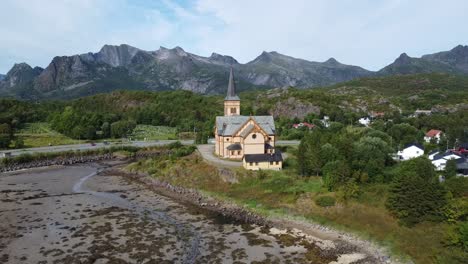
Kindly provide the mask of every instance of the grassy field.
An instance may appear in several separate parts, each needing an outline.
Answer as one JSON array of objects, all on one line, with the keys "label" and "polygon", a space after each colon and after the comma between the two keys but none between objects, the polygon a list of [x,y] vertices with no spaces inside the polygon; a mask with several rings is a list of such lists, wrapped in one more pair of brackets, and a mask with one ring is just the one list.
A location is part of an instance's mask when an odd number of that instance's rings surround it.
[{"label": "grassy field", "polygon": [[[72,139],[51,129],[50,124],[43,122],[39,122],[37,123],[27,123],[22,129],[18,130],[15,136],[23,140],[25,148],[47,146],[50,144],[55,146],[60,145],[84,143],[89,141]],[[137,125],[133,132],[129,137],[135,140],[156,140],[177,139],[176,129],[171,127],[163,126]],[[119,141],[122,139],[99,139],[98,141]]]},{"label": "grassy field", "polygon": [[[321,177],[301,178],[292,170],[287,168],[281,172],[265,171],[257,172],[247,171],[240,168],[235,171],[221,172],[216,168],[206,163],[196,153],[180,159],[168,159],[158,158],[139,161],[128,166],[128,170],[149,172],[153,176],[180,186],[198,189],[216,197],[236,202],[248,207],[261,214],[274,216],[279,215],[299,218],[334,227],[340,230],[353,233],[363,238],[375,241],[379,244],[388,247],[394,254],[404,258],[410,258],[417,263],[460,263],[460,252],[452,252],[450,248],[444,246],[443,242],[445,234],[446,225],[437,223],[423,223],[410,228],[399,225],[397,219],[391,216],[384,206],[388,187],[384,185],[372,185],[361,187],[359,198],[343,203],[338,202],[337,206],[321,207],[314,202],[319,197],[325,195],[337,198],[336,193],[330,193],[322,187]],[[226,179],[236,178],[238,183],[230,183]]]},{"label": "grassy field", "polygon": [[55,145],[76,144],[80,142],[80,141],[72,139],[52,130],[48,123],[28,123],[22,129],[18,131],[15,135],[23,140],[25,148],[34,147],[39,147],[51,145]]},{"label": "grassy field", "polygon": [[139,125],[137,125],[137,126],[133,131],[133,132],[129,137],[133,139],[140,140],[145,140],[143,139],[152,140],[178,139],[177,138],[176,133],[176,128],[164,126]]}]

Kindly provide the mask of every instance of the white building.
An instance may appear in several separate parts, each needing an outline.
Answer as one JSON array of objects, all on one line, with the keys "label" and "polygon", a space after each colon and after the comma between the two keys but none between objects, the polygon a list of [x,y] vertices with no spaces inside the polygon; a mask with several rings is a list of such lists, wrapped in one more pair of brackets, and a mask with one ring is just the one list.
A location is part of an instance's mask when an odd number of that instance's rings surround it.
[{"label": "white building", "polygon": [[424,154],[424,148],[422,145],[418,144],[412,144],[405,146],[405,148],[397,153],[399,159],[402,160],[407,160],[421,156]]},{"label": "white building", "polygon": [[366,127],[370,125],[371,121],[372,120],[368,117],[363,117],[359,119],[358,122],[360,124],[366,126]]},{"label": "white building", "polygon": [[435,155],[430,155],[429,158],[430,158],[432,163],[438,171],[445,170],[446,165],[447,161],[455,159],[455,160],[462,159],[463,159],[463,157],[450,151],[448,151],[444,153],[439,153]]},{"label": "white building", "polygon": [[439,143],[442,135],[442,131],[434,129],[431,129],[426,133],[424,138],[425,142],[429,143],[432,141],[430,140],[435,140],[436,143]]},{"label": "white building", "polygon": [[330,125],[330,118],[328,116],[324,116],[323,119],[320,120],[322,124],[325,128],[328,128]]}]

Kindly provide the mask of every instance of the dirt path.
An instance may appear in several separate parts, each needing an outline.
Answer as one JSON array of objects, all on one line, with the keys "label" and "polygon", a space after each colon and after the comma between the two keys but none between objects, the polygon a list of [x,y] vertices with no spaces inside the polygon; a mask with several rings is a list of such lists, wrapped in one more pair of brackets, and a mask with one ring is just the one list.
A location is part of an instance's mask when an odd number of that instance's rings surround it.
[{"label": "dirt path", "polygon": [[98,174],[105,166],[96,164],[35,169],[0,175],[0,263],[254,263],[332,263],[345,259],[339,263],[350,263],[349,259],[363,263],[376,263],[372,257],[348,247],[340,248],[332,241],[322,240],[285,230],[264,228],[232,222],[218,215],[213,215],[201,209],[180,203],[150,191],[143,186],[129,181],[126,178],[109,174]]}]

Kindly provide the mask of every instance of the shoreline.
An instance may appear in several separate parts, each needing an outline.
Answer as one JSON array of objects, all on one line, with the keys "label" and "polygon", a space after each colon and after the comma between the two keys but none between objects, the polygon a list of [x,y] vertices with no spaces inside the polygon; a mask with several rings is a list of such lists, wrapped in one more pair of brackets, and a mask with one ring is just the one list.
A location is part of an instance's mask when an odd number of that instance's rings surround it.
[{"label": "shoreline", "polygon": [[[120,160],[115,157],[105,157],[108,159],[103,159],[91,161],[80,160],[79,162],[68,164],[59,164],[22,168],[17,170],[9,171],[7,174],[24,171],[30,169],[38,169],[45,170],[51,167],[71,165],[78,163],[99,163],[111,160],[119,160],[120,163],[109,166],[105,166],[98,175],[111,175],[120,176],[144,185],[150,190],[179,202],[186,203],[212,213],[218,214],[223,217],[232,220],[248,224],[251,224],[278,229],[292,230],[296,235],[305,237],[317,244],[323,246],[322,250],[324,255],[336,254],[340,255],[339,251],[350,250],[364,252],[373,259],[374,263],[414,263],[410,261],[402,262],[392,257],[388,249],[373,242],[362,238],[354,234],[329,227],[304,219],[300,220],[294,217],[290,218],[283,215],[269,216],[265,216],[247,209],[240,205],[202,193],[195,189],[189,189],[158,180],[145,173],[137,173],[127,171],[121,167],[129,163],[134,159]],[[337,244],[336,248],[342,249],[338,251],[326,247],[326,241],[330,241]],[[352,263],[345,260],[336,263]]]},{"label": "shoreline", "polygon": [[[392,257],[388,249],[371,241],[363,239],[353,234],[315,223],[311,221],[300,220],[279,215],[274,217],[270,216],[263,216],[234,203],[210,196],[202,193],[195,189],[189,189],[158,180],[145,173],[128,172],[122,168],[114,168],[116,167],[101,172],[124,177],[143,184],[148,188],[160,194],[180,202],[186,203],[214,213],[222,214],[222,216],[246,223],[277,229],[281,233],[282,229],[289,230],[299,236],[305,237],[317,244],[325,251],[330,250],[337,249],[342,252],[344,249],[364,252],[369,256],[373,258],[374,263],[412,263],[411,261],[401,262]],[[352,260],[345,258],[350,254],[345,254],[342,262],[335,263],[347,263]],[[337,244],[331,249],[327,242],[331,242]]]}]

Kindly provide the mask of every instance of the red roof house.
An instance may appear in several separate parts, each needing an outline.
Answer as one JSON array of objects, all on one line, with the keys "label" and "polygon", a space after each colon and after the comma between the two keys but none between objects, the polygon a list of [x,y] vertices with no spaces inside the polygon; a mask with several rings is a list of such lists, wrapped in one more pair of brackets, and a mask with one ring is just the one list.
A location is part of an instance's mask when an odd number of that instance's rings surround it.
[{"label": "red roof house", "polygon": [[431,129],[426,133],[424,138],[426,142],[430,143],[429,142],[433,139],[437,139],[436,140],[438,143],[442,134],[442,131],[434,129]]}]

